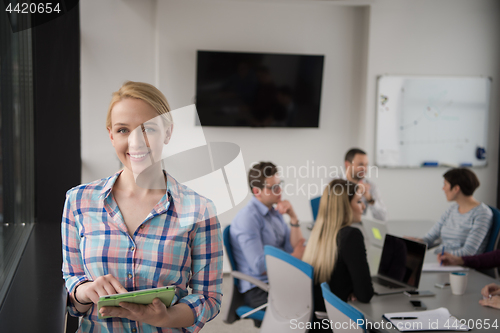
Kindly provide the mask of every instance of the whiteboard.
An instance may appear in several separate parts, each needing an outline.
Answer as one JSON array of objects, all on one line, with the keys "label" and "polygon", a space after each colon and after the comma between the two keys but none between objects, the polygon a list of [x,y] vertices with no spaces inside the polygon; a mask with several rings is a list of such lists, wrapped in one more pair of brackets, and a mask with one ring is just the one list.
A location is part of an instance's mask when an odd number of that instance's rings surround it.
[{"label": "whiteboard", "polygon": [[378,78],[377,95],[376,164],[382,167],[419,167],[427,165],[452,166],[487,166],[487,133],[491,79],[482,77],[429,77],[407,76],[382,76]]}]

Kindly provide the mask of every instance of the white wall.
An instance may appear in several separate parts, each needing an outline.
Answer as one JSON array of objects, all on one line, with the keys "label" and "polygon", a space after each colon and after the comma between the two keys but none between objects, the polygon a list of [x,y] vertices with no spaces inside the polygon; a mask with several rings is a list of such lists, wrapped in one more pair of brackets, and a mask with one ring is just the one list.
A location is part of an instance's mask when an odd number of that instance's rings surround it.
[{"label": "white wall", "polygon": [[80,2],[81,48],[81,149],[82,159],[82,182],[89,182],[100,178],[107,177],[119,170],[119,161],[109,140],[105,125],[106,116],[112,93],[117,90],[126,80],[141,81],[154,84],[155,74],[155,66],[154,19],[155,2],[150,0],[133,1],[111,0],[86,0]]},{"label": "white wall", "polygon": [[[476,193],[476,198],[494,206],[496,201],[499,139],[499,116],[500,14],[500,2],[493,0],[418,0],[411,1],[377,0],[370,6],[337,5],[334,1],[305,1],[171,0],[87,0],[81,2],[82,54],[82,178],[84,182],[108,176],[119,167],[104,127],[105,116],[111,94],[127,79],[155,83],[165,93],[173,109],[192,104],[195,93],[196,49],[315,54],[325,54],[325,61],[319,129],[296,129],[204,128],[208,141],[231,141],[241,146],[247,168],[253,161],[270,160],[284,167],[327,166],[342,166],[344,153],[349,147],[358,145],[368,151],[373,160],[375,130],[375,79],[380,74],[489,76],[493,77],[489,135],[489,167],[475,170],[482,184]],[[447,205],[441,190],[443,169],[380,169],[376,181],[383,195],[391,219],[437,219]],[[312,220],[307,194],[288,196],[302,221]],[[308,177],[299,180],[297,185],[319,184],[330,177]],[[221,223],[226,226],[243,204],[220,216]],[[286,182],[294,184],[297,180],[286,176]]]},{"label": "white wall", "polygon": [[[488,148],[488,167],[472,169],[480,179],[481,185],[474,195],[477,199],[496,207],[497,178],[499,145],[500,69],[500,1],[472,1],[464,0],[438,1],[430,0],[408,1],[385,0],[376,2],[372,7],[370,22],[367,91],[367,106],[362,118],[364,129],[361,140],[362,144],[373,156],[376,118],[376,77],[383,74],[406,75],[492,76]],[[383,194],[391,219],[438,218],[448,204],[441,190],[445,169],[379,169],[379,176],[377,182]]]},{"label": "white wall", "polygon": [[[173,109],[194,103],[196,55],[197,49],[314,54],[325,54],[325,59],[320,129],[298,129],[204,128],[208,141],[227,141],[236,143],[241,147],[247,168],[253,161],[270,160],[284,167],[294,167],[298,173],[300,166],[304,175],[309,170],[308,177],[301,178],[285,177],[291,193],[288,197],[293,203],[300,218],[305,221],[312,219],[307,193],[317,194],[321,185],[329,180],[334,170],[330,169],[322,177],[312,176],[312,167],[342,166],[344,153],[353,143],[357,143],[359,117],[364,105],[366,54],[368,31],[368,7],[335,6],[323,3],[311,4],[299,1],[292,4],[230,1],[170,1],[146,2],[147,6],[138,6],[136,1],[107,1],[100,7],[99,16],[94,15],[96,1],[82,1],[82,153],[83,165],[82,178],[84,182],[107,176],[117,169],[118,163],[111,146],[107,142],[104,120],[111,94],[125,79],[138,80],[154,83],[157,73],[159,78],[158,86],[166,95]],[[228,224],[244,202],[235,209],[219,216],[223,225]],[[153,24],[157,19],[157,31]],[[158,70],[154,65],[158,58]],[[155,46],[155,37],[160,42]],[[309,191],[308,184],[314,185]]]},{"label": "white wall", "polygon": [[[307,165],[342,166],[343,155],[352,143],[357,141],[357,125],[363,97],[358,94],[365,86],[359,68],[363,68],[363,49],[367,44],[367,8],[357,7],[333,6],[328,4],[240,2],[188,1],[158,1],[158,25],[160,49],[160,89],[165,92],[173,109],[193,103],[196,84],[196,50],[243,51],[325,55],[324,76],[322,91],[320,123],[320,129],[270,129],[215,127],[205,127],[204,131],[208,141],[227,141],[235,143],[241,147],[247,170],[254,161],[269,160],[283,167],[292,166],[298,170],[302,166],[304,176]],[[314,196],[318,196],[322,178],[326,184],[330,177],[312,177],[311,166],[309,176],[301,179],[294,178],[292,172],[284,176],[286,182],[294,185],[287,188],[290,194],[284,196],[292,202],[299,217],[303,221],[312,220],[307,194],[307,184],[317,185],[318,189],[310,188]],[[250,196],[233,210],[218,216],[223,225],[229,224],[236,213],[249,200]]]}]

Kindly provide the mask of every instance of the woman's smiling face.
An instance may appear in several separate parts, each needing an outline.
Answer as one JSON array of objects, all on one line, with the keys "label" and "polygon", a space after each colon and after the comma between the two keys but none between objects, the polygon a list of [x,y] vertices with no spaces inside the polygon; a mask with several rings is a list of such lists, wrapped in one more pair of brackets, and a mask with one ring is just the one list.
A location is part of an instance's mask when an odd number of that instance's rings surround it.
[{"label": "woman's smiling face", "polygon": [[169,137],[165,124],[162,118],[152,106],[142,100],[133,98],[126,98],[114,104],[111,114],[111,128],[108,128],[109,135],[118,157],[124,166],[134,174],[137,175],[156,162],[160,162],[163,146],[164,144],[168,143]]}]

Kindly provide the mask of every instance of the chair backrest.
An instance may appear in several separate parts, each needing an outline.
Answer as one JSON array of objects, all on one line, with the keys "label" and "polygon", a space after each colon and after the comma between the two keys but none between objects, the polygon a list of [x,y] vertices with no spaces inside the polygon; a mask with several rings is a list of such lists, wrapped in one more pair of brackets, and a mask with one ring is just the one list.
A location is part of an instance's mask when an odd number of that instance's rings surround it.
[{"label": "chair backrest", "polygon": [[[237,268],[236,261],[235,261],[232,249],[230,234],[230,225],[226,226],[223,232],[223,239],[224,245],[226,249],[226,253],[228,257],[231,267],[232,271],[237,271],[238,269]],[[236,287],[238,287],[239,281],[239,279],[234,278],[234,283]]]},{"label": "chair backrest", "polygon": [[493,215],[492,219],[493,219],[488,243],[485,252],[490,252],[496,249],[497,249],[498,244],[499,240],[500,222],[500,212],[497,208],[490,206],[489,207],[492,211]]},{"label": "chair backrest", "polygon": [[[306,332],[306,324],[311,322],[313,313],[313,267],[283,251],[273,247],[265,245],[264,250],[265,254],[269,287],[268,305],[261,328],[261,332]],[[293,326],[294,320],[297,325]],[[305,330],[300,330],[302,326]]]},{"label": "chair backrest", "polygon": [[[366,327],[365,324],[365,316],[359,311],[339,298],[331,292],[329,285],[325,281],[321,285],[324,300],[329,319],[332,324],[332,328],[335,333],[348,332],[365,332]],[[362,325],[351,325],[351,321],[355,323],[362,323]]]},{"label": "chair backrest", "polygon": [[[223,322],[230,324],[240,319],[241,315],[254,309],[245,305],[245,304],[243,295],[238,291],[239,279],[233,277],[233,284],[227,288],[227,292],[224,293],[225,305],[221,310],[221,315]],[[230,226],[227,226],[223,232],[223,240],[227,255],[233,271],[238,271],[232,248],[230,234]],[[249,316],[248,318],[263,321],[265,311],[261,310]]]},{"label": "chair backrest", "polygon": [[319,197],[317,197],[310,200],[310,204],[312,209],[313,217],[313,221],[316,221],[317,215],[318,215],[319,207],[321,196]]}]

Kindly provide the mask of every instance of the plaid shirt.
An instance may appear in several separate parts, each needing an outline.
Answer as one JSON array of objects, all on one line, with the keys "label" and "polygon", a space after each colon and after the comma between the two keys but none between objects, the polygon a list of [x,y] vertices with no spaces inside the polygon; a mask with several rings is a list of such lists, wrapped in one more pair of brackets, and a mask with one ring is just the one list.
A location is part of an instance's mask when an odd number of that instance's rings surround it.
[{"label": "plaid shirt", "polygon": [[[91,183],[78,186],[68,191],[62,218],[63,270],[66,287],[70,294],[81,281],[94,280],[100,276],[111,274],[129,291],[172,285],[176,285],[176,296],[173,301],[187,304],[192,309],[195,319],[194,325],[185,329],[158,328],[142,323],[120,318],[98,319],[97,305],[95,303],[86,314],[79,313],[72,303],[69,307],[70,315],[83,316],[78,332],[198,332],[206,322],[214,318],[219,312],[222,293],[222,261],[223,255],[221,231],[213,203],[178,182],[167,174],[167,192],[131,237],[128,232],[120,211],[112,194],[112,188],[121,171],[112,176]],[[188,294],[187,286],[192,287],[192,294]]]}]

